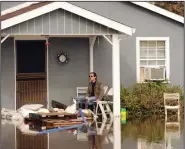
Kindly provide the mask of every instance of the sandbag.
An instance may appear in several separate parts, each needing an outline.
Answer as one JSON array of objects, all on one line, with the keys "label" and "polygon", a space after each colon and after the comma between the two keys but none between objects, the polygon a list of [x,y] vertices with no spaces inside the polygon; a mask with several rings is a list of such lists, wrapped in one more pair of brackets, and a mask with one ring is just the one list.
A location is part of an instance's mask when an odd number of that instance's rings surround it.
[{"label": "sandbag", "polygon": [[63,113],[61,112],[65,112],[65,110],[63,109],[53,108],[53,111]]},{"label": "sandbag", "polygon": [[76,107],[76,101],[77,100],[73,99],[73,104],[69,106],[65,109],[65,112],[74,114],[75,113],[77,112]]},{"label": "sandbag", "polygon": [[24,118],[29,118],[29,113],[37,113],[39,112],[35,111],[23,108],[22,106],[21,108],[16,111],[21,114],[22,114]]},{"label": "sandbag", "polygon": [[48,109],[44,108],[40,108],[38,111],[38,113],[50,113]]},{"label": "sandbag", "polygon": [[41,108],[45,106],[41,104],[27,104],[25,105],[24,105],[20,108],[29,109],[27,110],[37,111]]}]

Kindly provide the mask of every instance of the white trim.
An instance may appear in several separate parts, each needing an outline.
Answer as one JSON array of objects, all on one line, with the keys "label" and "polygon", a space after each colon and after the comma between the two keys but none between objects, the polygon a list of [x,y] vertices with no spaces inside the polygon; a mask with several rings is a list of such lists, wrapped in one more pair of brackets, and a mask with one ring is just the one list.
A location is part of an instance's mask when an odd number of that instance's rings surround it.
[{"label": "white trim", "polygon": [[139,68],[140,64],[140,42],[139,37],[136,37],[136,80],[138,84],[140,81],[140,66]]},{"label": "white trim", "polygon": [[3,15],[16,11],[25,7],[27,7],[33,4],[39,3],[37,2],[25,2],[25,3],[12,7],[2,11],[1,14],[2,15]]},{"label": "white trim", "polygon": [[90,72],[93,72],[94,70],[94,55],[93,57],[94,53],[93,54],[94,50],[94,45],[96,40],[96,36],[92,36],[94,37],[90,37],[89,40],[89,60],[90,68]]},{"label": "white trim", "polygon": [[118,31],[126,34],[131,35],[134,33],[135,33],[135,29],[122,24],[104,17],[97,14],[91,12],[82,8],[78,7],[67,2],[53,2],[53,3],[46,5],[28,12],[3,21],[1,23],[1,28],[2,30],[12,26],[23,22],[34,18],[50,12],[56,10],[60,8],[75,14],[81,16],[85,18],[103,25]]},{"label": "white trim", "polygon": [[[103,33],[89,34],[83,34],[85,33],[79,34],[74,33],[76,34],[40,34],[42,33],[36,34],[31,34],[33,33],[29,34],[20,34],[22,35],[18,34],[11,34],[10,37],[15,37],[13,36],[17,37],[21,36],[19,37],[24,36],[36,36],[45,37],[45,36],[49,37],[47,36],[52,37],[78,37],[81,38],[79,37],[85,38],[83,37],[98,36],[104,36],[102,35],[110,36],[113,34],[111,33]],[[1,34],[1,37],[4,37],[8,34]]]},{"label": "white trim", "polygon": [[136,37],[136,79],[137,83],[140,83],[140,41],[142,40],[146,41],[144,40],[150,40],[150,41],[152,40],[157,41],[155,40],[159,41],[162,40],[160,41],[165,41],[165,59],[166,73],[166,77],[170,82],[170,46],[169,41],[170,41],[169,37]]},{"label": "white trim", "polygon": [[50,141],[49,138],[50,140],[50,135],[51,134],[47,133],[47,144],[48,148],[46,149],[50,149]]},{"label": "white trim", "polygon": [[[16,46],[16,41],[19,40],[47,40],[45,41],[49,40],[45,37],[39,36],[20,36],[16,37],[15,35],[14,40],[14,58],[15,72],[15,111],[16,109],[17,104],[16,99],[16,90],[17,92],[16,83],[17,83],[16,79],[17,71],[16,73],[17,69],[17,60],[16,62],[17,57],[16,52],[17,50],[15,44]],[[49,81],[47,77],[47,107],[49,106],[49,95],[48,91],[49,93],[48,86],[49,82],[48,81]],[[48,54],[47,56],[47,76],[48,74]]]},{"label": "white trim", "polygon": [[106,35],[101,35],[112,45],[113,45],[112,42]]},{"label": "white trim", "polygon": [[147,9],[157,13],[164,16],[172,19],[179,22],[184,24],[184,17],[181,16],[166,10],[161,8],[149,3],[150,2],[130,2],[132,3]]},{"label": "white trim", "polygon": [[8,35],[4,37],[1,41],[1,45],[10,35],[9,33]]},{"label": "white trim", "polygon": [[14,139],[15,143],[14,146],[15,144],[15,148],[13,149],[17,149],[17,127],[18,126],[14,125],[14,129],[15,133],[14,131],[15,135],[14,138],[15,136],[15,141]]},{"label": "white trim", "polygon": [[[49,109],[50,102],[49,101],[49,48],[47,45],[46,50],[46,59],[47,63],[46,61],[47,68],[46,66],[46,72],[47,74],[46,73],[47,77],[46,75],[47,81],[47,108]],[[46,39],[47,44],[48,43],[48,39]]]},{"label": "white trim", "polygon": [[34,36],[15,36],[14,39],[17,40],[47,40],[47,38],[43,36],[36,36],[32,35]]},{"label": "white trim", "polygon": [[120,104],[120,45],[119,36],[117,35],[113,35],[112,38],[112,45],[113,43],[112,48],[112,76],[113,92],[113,115],[116,116],[120,116],[120,107],[121,109]]},{"label": "white trim", "polygon": [[15,108],[14,106],[16,112],[17,101],[16,99],[18,99],[16,97],[17,93],[16,95],[17,89],[17,83],[16,79],[17,69],[17,63],[16,65],[17,61],[16,58],[17,60],[16,49],[16,42],[14,38],[14,72],[15,70],[14,76],[15,90],[15,94],[14,92],[15,96],[14,100],[15,104]]}]

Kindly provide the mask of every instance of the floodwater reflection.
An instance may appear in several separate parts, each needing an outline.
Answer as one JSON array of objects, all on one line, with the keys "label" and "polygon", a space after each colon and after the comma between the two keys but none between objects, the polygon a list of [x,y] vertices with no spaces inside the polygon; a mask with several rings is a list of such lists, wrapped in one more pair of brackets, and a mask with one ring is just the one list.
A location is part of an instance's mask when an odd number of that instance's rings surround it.
[{"label": "floodwater reflection", "polygon": [[128,149],[126,148],[135,149],[183,149],[183,133],[182,135],[183,127],[182,121],[179,128],[178,125],[166,126],[164,120],[148,119],[144,121],[137,121],[139,120],[132,121],[128,121],[125,125],[120,125],[120,118],[115,118],[113,122],[105,121],[99,123],[94,121],[89,128],[84,127],[77,129],[55,132],[47,134],[37,135],[36,136],[23,134],[20,129],[15,127],[14,125],[3,120],[1,122],[1,148],[4,149],[59,149],[63,148],[72,149],[79,149],[83,148],[88,149]]}]

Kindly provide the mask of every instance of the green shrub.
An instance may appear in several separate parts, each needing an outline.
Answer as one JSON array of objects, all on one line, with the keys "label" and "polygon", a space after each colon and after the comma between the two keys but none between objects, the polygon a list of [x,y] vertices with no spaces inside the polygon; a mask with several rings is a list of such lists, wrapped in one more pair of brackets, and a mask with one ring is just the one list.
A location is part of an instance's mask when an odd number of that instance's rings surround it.
[{"label": "green shrub", "polygon": [[123,88],[125,87],[121,86],[121,106],[126,108],[127,109],[128,117],[134,115],[138,117],[154,115],[159,115],[164,116],[164,101],[163,94],[166,93],[179,93],[181,98],[181,109],[183,109],[183,101],[184,97],[182,88],[179,86],[172,85],[164,83],[154,82],[148,82],[150,83],[146,83],[136,84],[130,88]]}]

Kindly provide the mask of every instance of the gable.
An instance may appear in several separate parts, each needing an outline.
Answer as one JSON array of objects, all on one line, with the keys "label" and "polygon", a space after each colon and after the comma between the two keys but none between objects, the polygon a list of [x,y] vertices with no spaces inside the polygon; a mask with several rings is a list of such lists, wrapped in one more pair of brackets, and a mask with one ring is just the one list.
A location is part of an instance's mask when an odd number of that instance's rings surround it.
[{"label": "gable", "polygon": [[51,3],[36,9],[20,14],[11,18],[9,18],[1,22],[1,30],[6,29],[15,25],[22,23],[31,19],[35,19],[35,18],[55,10],[60,9],[60,8],[82,17],[97,23],[109,27],[107,28],[112,28],[112,29],[124,34],[131,35],[134,33],[135,33],[135,29],[133,28],[120,23],[109,19],[99,15],[95,13],[93,13],[89,11],[79,7],[71,4],[67,2],[51,2]]},{"label": "gable", "polygon": [[70,34],[77,35],[102,34],[114,34],[119,32],[115,30],[108,27],[92,21],[70,12],[62,9],[58,9],[40,16],[21,23],[5,29],[1,31],[2,35],[12,34],[10,35],[30,35],[28,34],[39,35],[65,35]]}]

